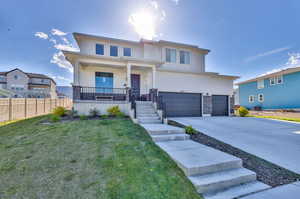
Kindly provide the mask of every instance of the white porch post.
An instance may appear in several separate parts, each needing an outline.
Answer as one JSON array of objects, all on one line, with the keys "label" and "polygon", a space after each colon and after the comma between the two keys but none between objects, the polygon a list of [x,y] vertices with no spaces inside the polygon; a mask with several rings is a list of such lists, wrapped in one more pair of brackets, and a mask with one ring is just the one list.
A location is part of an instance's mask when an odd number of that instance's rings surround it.
[{"label": "white porch post", "polygon": [[127,87],[131,88],[131,64],[129,63],[127,63]]},{"label": "white porch post", "polygon": [[73,75],[74,80],[74,84],[75,86],[79,86],[80,84],[80,65],[79,61],[76,61],[74,65],[74,77]]},{"label": "white porch post", "polygon": [[156,88],[156,68],[154,65],[152,68],[152,88]]}]

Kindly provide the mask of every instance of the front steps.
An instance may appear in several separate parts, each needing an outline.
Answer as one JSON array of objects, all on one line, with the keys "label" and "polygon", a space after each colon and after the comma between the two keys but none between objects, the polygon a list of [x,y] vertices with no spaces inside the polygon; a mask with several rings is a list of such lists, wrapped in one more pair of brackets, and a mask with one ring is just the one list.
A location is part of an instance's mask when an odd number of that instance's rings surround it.
[{"label": "front steps", "polygon": [[154,107],[152,102],[144,101],[136,101],[136,111],[137,121],[141,124],[161,124],[162,122],[162,121],[157,113],[157,112]]},{"label": "front steps", "polygon": [[183,171],[188,178],[193,184],[198,192],[202,194],[207,199],[232,199],[237,198],[267,189],[271,187],[256,180],[256,173],[242,167],[242,160],[238,158],[190,140],[190,136],[186,134],[184,129],[164,124],[152,123],[142,123],[141,125],[145,128],[156,144],[166,152],[177,164]]}]

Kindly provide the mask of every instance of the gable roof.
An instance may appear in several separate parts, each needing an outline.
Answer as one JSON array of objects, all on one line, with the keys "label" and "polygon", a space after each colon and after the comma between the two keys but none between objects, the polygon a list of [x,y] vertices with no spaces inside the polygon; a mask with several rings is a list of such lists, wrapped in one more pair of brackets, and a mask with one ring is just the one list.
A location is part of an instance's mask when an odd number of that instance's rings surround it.
[{"label": "gable roof", "polygon": [[269,78],[280,75],[288,74],[298,72],[300,71],[300,66],[296,67],[288,68],[283,69],[270,73],[265,74],[248,80],[236,83],[236,85],[244,84],[247,83],[256,81],[261,80],[268,78]]},{"label": "gable roof", "polygon": [[49,80],[53,81],[54,85],[55,84],[57,83],[51,78],[43,74],[33,73],[29,73],[25,72],[18,68],[15,68],[15,69],[5,72],[0,72],[0,75],[5,75],[5,77],[8,73],[18,70],[22,72],[28,76],[30,78],[36,78],[47,79],[51,79]]}]

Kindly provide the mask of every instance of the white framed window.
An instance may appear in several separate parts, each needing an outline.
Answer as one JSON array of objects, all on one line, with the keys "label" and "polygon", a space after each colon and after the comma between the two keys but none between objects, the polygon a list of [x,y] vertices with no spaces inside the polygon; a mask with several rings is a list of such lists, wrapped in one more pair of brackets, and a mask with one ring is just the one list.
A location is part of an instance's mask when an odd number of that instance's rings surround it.
[{"label": "white framed window", "polygon": [[176,56],[177,52],[176,54],[176,49],[166,48],[166,62],[171,63],[176,63],[176,58],[177,54]]},{"label": "white framed window", "polygon": [[118,57],[118,46],[112,45],[110,47],[110,56]]},{"label": "white framed window", "polygon": [[249,101],[249,103],[253,103],[255,99],[254,96],[255,95],[250,95],[248,99]]},{"label": "white framed window", "polygon": [[180,64],[190,64],[190,52],[189,51],[185,51],[181,50],[179,54],[180,54]]},{"label": "white framed window", "polygon": [[263,89],[264,87],[264,79],[260,80],[258,80],[257,83],[257,88],[259,89]]},{"label": "white framed window", "polygon": [[258,101],[260,102],[264,102],[264,95],[262,94],[258,94]]},{"label": "white framed window", "polygon": [[275,77],[271,77],[270,80],[270,85],[275,85],[276,81],[276,78]]},{"label": "white framed window", "polygon": [[276,79],[276,83],[278,84],[282,84],[283,82],[283,76],[281,75],[279,76],[277,76]]},{"label": "white framed window", "polygon": [[131,57],[132,55],[132,48],[126,47],[124,47],[123,50],[123,56]]},{"label": "white framed window", "polygon": [[95,47],[96,54],[99,55],[104,55],[104,44],[101,44],[97,43]]}]

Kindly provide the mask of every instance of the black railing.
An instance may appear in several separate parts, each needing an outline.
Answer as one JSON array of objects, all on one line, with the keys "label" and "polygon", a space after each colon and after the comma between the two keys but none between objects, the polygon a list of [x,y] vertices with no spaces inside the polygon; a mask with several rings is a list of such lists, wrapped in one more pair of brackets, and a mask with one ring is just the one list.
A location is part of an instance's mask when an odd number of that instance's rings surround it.
[{"label": "black railing", "polygon": [[124,88],[114,88],[94,87],[87,87],[77,86],[73,86],[73,99],[76,100],[98,100],[100,101],[105,100],[124,101],[127,99],[128,93],[128,89]]},{"label": "black railing", "polygon": [[163,97],[162,96],[158,96],[157,99],[157,103],[158,109],[162,111],[162,123],[164,123],[164,119],[167,117],[166,112],[167,111],[166,108],[166,104],[163,100]]}]

